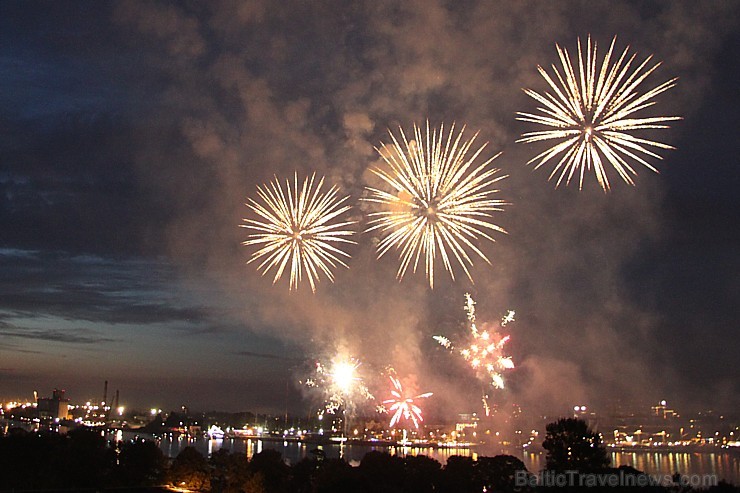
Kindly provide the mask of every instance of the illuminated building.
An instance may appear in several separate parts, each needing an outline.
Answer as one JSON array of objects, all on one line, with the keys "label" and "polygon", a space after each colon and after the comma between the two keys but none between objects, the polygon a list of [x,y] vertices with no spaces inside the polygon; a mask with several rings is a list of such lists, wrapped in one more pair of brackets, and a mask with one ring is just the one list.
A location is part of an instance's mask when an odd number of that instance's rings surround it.
[{"label": "illuminated building", "polygon": [[44,419],[58,420],[67,419],[69,408],[69,399],[64,398],[65,391],[61,390],[55,389],[51,398],[37,398],[37,409],[39,418]]},{"label": "illuminated building", "polygon": [[457,442],[464,441],[469,442],[476,441],[477,437],[478,422],[480,421],[476,413],[471,414],[460,414],[458,417],[458,421],[455,425],[455,437]]}]

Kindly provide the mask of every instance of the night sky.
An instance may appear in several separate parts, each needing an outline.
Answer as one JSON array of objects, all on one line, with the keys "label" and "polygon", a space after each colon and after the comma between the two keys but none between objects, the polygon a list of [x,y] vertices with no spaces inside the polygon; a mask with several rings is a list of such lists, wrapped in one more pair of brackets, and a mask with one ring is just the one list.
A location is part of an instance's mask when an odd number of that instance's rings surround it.
[{"label": "night sky", "polygon": [[[315,403],[296,385],[312,359],[346,351],[362,359],[367,378],[390,364],[415,388],[435,391],[433,405],[441,415],[476,410],[479,384],[430,338],[464,332],[463,294],[470,291],[478,302],[479,320],[497,320],[508,308],[518,311],[509,350],[518,367],[507,375],[508,389],[492,394],[499,404],[515,403],[555,414],[581,402],[605,409],[618,403],[634,409],[664,399],[684,410],[740,408],[738,321],[740,317],[740,175],[738,137],[740,106],[740,2],[493,1],[243,2],[4,2],[0,7],[0,398],[16,398],[64,387],[74,402],[101,397],[106,378],[126,406],[268,411],[306,411]],[[359,234],[349,269],[338,270],[335,284],[322,280],[315,295],[306,287],[290,294],[286,278],[274,285],[246,263],[252,250],[241,245],[247,233],[238,226],[249,213],[243,203],[275,175],[322,173],[358,203],[378,156],[373,147],[388,141],[388,130],[428,121],[433,125],[456,122],[480,133],[492,153],[504,151],[494,164],[510,177],[500,183],[501,197],[511,203],[496,219],[510,233],[479,244],[493,264],[476,261],[471,282],[440,277],[430,292],[422,273],[396,281],[396,258],[375,259],[373,234]],[[604,49],[616,34],[616,46],[664,62],[645,84],[646,89],[677,76],[679,85],[658,97],[646,114],[683,116],[668,129],[640,134],[677,147],[651,162],[661,174],[640,169],[634,188],[612,177],[613,190],[605,195],[591,175],[581,192],[575,186],[555,188],[546,170],[525,165],[543,147],[514,143],[532,125],[514,120],[517,111],[534,111],[537,105],[521,89],[546,90],[536,66],[557,63],[556,42],[574,54],[577,39],[590,35]],[[368,207],[357,205],[352,217],[364,224]]]}]

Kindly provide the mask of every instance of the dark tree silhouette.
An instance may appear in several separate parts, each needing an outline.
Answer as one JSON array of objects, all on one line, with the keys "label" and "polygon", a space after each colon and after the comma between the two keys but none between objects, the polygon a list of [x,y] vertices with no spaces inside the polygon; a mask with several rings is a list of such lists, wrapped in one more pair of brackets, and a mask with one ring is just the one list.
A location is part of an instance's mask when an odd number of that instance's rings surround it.
[{"label": "dark tree silhouette", "polygon": [[99,431],[83,427],[68,431],[64,441],[64,449],[59,457],[61,463],[59,469],[64,472],[64,483],[71,487],[84,488],[99,488],[104,486],[108,480],[115,464],[115,452],[107,446],[107,441]]},{"label": "dark tree silhouette", "polygon": [[442,474],[442,466],[438,461],[427,456],[419,455],[421,456],[407,456],[404,461],[405,465],[406,473],[404,484],[404,491],[410,493],[428,493],[436,491]]},{"label": "dark tree silhouette", "polygon": [[17,428],[9,431],[8,435],[0,438],[0,490],[17,490],[48,489],[65,486],[62,482],[61,473],[59,466],[65,438],[56,434],[49,434],[29,433],[24,430]]},{"label": "dark tree silhouette", "polygon": [[290,470],[283,460],[282,454],[275,450],[271,449],[266,449],[261,452],[254,455],[249,464],[249,471],[253,476],[261,478],[263,488],[266,493],[280,493],[286,491]]},{"label": "dark tree silhouette", "polygon": [[47,432],[35,432],[13,431],[4,437],[0,437],[0,490],[12,490],[95,489],[104,487],[109,480],[115,463],[115,453],[107,447],[106,440],[97,432],[82,427],[65,435]]},{"label": "dark tree silhouette", "polygon": [[315,458],[311,458],[305,457],[291,467],[291,474],[289,486],[289,491],[296,493],[312,493],[314,490],[314,484],[316,475],[317,475],[322,464]]},{"label": "dark tree silhouette", "polygon": [[125,486],[140,487],[159,485],[164,482],[169,462],[155,442],[139,440],[132,442],[126,442],[120,445],[116,475],[118,483]]},{"label": "dark tree silhouette", "polygon": [[471,457],[456,456],[452,456],[447,459],[441,478],[439,491],[453,493],[459,493],[478,492],[482,491],[482,487],[476,477],[475,462]]},{"label": "dark tree silhouette", "polygon": [[740,486],[735,486],[722,480],[718,482],[718,484],[710,487],[706,489],[706,493],[740,493]]},{"label": "dark tree silhouette", "polygon": [[572,418],[563,418],[555,422],[548,424],[546,428],[546,437],[543,443],[543,447],[547,452],[547,469],[558,471],[574,470],[585,472],[599,470],[608,467],[610,461],[600,436],[591,430],[586,422],[580,419]]},{"label": "dark tree silhouette", "polygon": [[248,481],[250,477],[248,460],[245,454],[241,453],[230,453],[223,449],[221,449],[211,455],[209,462],[211,469],[211,491],[221,493],[238,493],[242,491],[243,487]]},{"label": "dark tree silhouette", "polygon": [[392,493],[401,492],[405,475],[403,459],[389,454],[378,451],[371,451],[366,453],[360,463],[359,468],[361,474],[367,481],[367,491],[382,493]]},{"label": "dark tree silhouette", "polygon": [[366,480],[360,475],[359,469],[351,466],[345,461],[341,459],[323,459],[315,477],[315,487],[314,491],[317,493],[344,493],[348,492],[359,493],[364,493]]},{"label": "dark tree silhouette", "polygon": [[193,490],[206,490],[210,488],[210,468],[208,462],[202,454],[192,447],[185,447],[173,461],[170,470],[170,478],[173,484],[177,486],[181,486]]},{"label": "dark tree silhouette", "polygon": [[[479,457],[476,466],[477,475],[480,480],[487,491],[506,492],[515,491],[515,477],[518,471],[522,471],[527,472],[525,465],[519,458],[509,455],[499,455],[494,457]],[[516,491],[522,491],[519,486]]]}]

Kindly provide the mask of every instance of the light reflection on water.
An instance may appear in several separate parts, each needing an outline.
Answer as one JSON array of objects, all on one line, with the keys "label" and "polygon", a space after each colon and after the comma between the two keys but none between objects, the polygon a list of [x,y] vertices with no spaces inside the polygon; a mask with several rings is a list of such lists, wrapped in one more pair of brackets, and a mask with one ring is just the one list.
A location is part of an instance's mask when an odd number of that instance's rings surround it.
[{"label": "light reflection on water", "polygon": [[[717,479],[727,481],[740,486],[740,456],[729,452],[713,453],[685,452],[657,452],[639,451],[637,452],[614,452],[610,454],[612,467],[616,467],[624,465],[633,467],[638,470],[649,474],[664,475],[673,475],[676,471],[684,475],[716,475]],[[529,471],[539,471],[545,468],[546,462],[544,453],[540,454],[525,454],[523,461]]]},{"label": "light reflection on water", "polygon": [[[714,474],[719,479],[740,485],[740,456],[728,453],[664,452],[611,452],[611,458],[613,467],[626,465],[649,474],[672,475],[677,471],[684,475],[694,474],[699,475]],[[193,446],[205,456],[222,449],[231,452],[245,453],[248,458],[265,449],[273,449],[279,451],[288,462],[293,464],[306,457],[314,457],[312,453],[319,445],[284,441],[266,441],[255,439],[227,438],[228,439],[184,438],[163,438],[159,444],[166,456],[175,457],[185,446]],[[443,449],[410,447],[392,447],[349,444],[344,449],[344,457],[352,463],[357,464],[368,451],[376,450],[400,456],[413,455],[426,455],[444,464],[451,455],[470,456],[477,458],[478,454],[490,456],[505,453],[519,457],[530,472],[542,471],[546,465],[544,453],[523,453],[519,451],[476,451],[476,449],[458,448]],[[339,444],[321,446],[328,458],[339,458]]]},{"label": "light reflection on water", "polygon": [[[249,457],[266,449],[278,450],[289,463],[295,463],[306,457],[314,457],[313,450],[322,449],[327,458],[338,458],[340,454],[339,444],[325,444],[321,445],[289,441],[267,441],[256,439],[231,438],[223,439],[189,438],[165,437],[160,442],[160,447],[167,456],[174,457],[183,449],[189,445],[205,455],[209,455],[219,450],[242,453]],[[366,453],[373,450],[387,452],[392,455],[428,455],[444,464],[449,456],[456,455],[467,456],[476,455],[474,451],[464,448],[437,449],[422,447],[394,447],[350,444],[345,446],[343,452],[345,459],[351,462],[359,462]]]}]

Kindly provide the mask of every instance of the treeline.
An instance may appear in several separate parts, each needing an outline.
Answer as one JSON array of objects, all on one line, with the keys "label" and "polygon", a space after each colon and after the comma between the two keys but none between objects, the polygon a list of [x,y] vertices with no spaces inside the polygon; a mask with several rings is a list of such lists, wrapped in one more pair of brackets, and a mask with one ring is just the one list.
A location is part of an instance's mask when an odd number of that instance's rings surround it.
[{"label": "treeline", "polygon": [[[108,443],[99,431],[79,427],[65,435],[50,433],[30,433],[17,429],[0,439],[0,491],[149,491],[169,485],[195,491],[233,493],[326,493],[334,492],[371,493],[464,493],[563,490],[570,491],[578,488],[550,488],[528,482],[525,486],[516,483],[524,474],[531,479],[522,461],[512,456],[479,457],[476,461],[469,457],[451,456],[444,466],[434,459],[424,456],[399,457],[376,451],[367,453],[356,468],[343,460],[326,458],[320,450],[312,451],[311,456],[291,465],[287,465],[278,451],[266,449],[249,459],[243,454],[219,450],[208,459],[191,447],[186,448],[171,462],[153,441]],[[642,492],[692,491],[687,487],[650,486],[638,489]],[[637,475],[643,474],[630,468],[611,469],[600,468],[601,473]],[[599,491],[632,491],[635,487],[582,488],[591,493]],[[738,492],[737,488],[723,484],[704,491],[721,492]]]},{"label": "treeline", "polygon": [[93,490],[149,487],[170,485],[191,490],[229,493],[400,492],[468,492],[495,491],[513,491],[515,472],[526,470],[520,459],[510,456],[474,459],[460,456],[450,457],[444,467],[438,461],[425,456],[398,457],[375,451],[367,453],[356,468],[343,460],[328,458],[319,450],[293,465],[287,465],[278,451],[266,449],[249,459],[243,454],[219,450],[208,459],[191,447],[184,448],[171,463],[153,441],[121,442],[110,446],[100,432],[79,427],[65,435],[50,433],[29,433],[17,430],[0,439],[0,462],[3,472],[0,476],[0,491],[48,490]]},{"label": "treeline", "polygon": [[154,441],[120,442],[111,447],[100,431],[79,427],[65,434],[48,432],[32,433],[19,429],[11,429],[7,435],[0,438],[0,491],[55,490],[92,490],[104,488],[135,487],[165,484],[170,463]]}]

